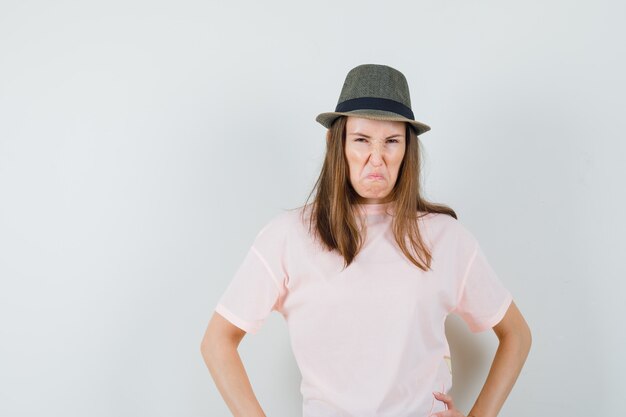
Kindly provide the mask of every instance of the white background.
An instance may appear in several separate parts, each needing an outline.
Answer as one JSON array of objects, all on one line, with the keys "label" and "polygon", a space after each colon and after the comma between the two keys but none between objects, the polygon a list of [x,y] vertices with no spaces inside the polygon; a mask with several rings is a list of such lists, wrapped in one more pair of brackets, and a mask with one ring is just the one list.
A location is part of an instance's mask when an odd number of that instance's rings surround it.
[{"label": "white background", "polygon": [[[625,251],[624,188],[626,147],[624,27],[625,6],[620,1],[318,1],[314,2],[108,1],[1,1],[0,10],[0,416],[230,416],[200,355],[200,342],[215,305],[260,227],[283,209],[301,206],[317,178],[323,157],[325,129],[314,121],[316,114],[334,109],[347,71],[362,63],[383,63],[403,71],[409,82],[415,117],[433,128],[421,137],[425,150],[424,180],[427,199],[450,205],[476,237],[531,326],[534,340],[528,361],[500,415],[509,417],[617,415],[623,406]],[[257,395],[268,417],[289,417],[301,415],[300,376],[291,352],[286,325],[280,315],[272,312],[260,333],[245,337],[239,349]],[[454,399],[467,413],[481,387],[498,342],[492,331],[472,335],[461,320],[452,315],[447,323],[454,361]]]}]

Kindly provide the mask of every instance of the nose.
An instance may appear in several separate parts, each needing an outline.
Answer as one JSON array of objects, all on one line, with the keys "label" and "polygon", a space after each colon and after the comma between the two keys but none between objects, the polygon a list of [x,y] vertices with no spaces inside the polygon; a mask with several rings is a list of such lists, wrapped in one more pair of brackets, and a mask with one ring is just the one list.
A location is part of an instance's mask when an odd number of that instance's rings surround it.
[{"label": "nose", "polygon": [[372,165],[377,166],[381,165],[383,161],[383,150],[381,145],[373,145],[371,151],[369,160]]}]

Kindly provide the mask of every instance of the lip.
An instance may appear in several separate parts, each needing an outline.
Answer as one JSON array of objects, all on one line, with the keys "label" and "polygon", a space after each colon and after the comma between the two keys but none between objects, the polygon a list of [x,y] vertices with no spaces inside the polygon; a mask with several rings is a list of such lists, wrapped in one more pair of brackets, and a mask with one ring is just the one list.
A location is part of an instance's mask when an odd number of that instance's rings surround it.
[{"label": "lip", "polygon": [[383,175],[379,174],[371,174],[367,176],[367,178],[376,179],[382,179],[384,178]]}]

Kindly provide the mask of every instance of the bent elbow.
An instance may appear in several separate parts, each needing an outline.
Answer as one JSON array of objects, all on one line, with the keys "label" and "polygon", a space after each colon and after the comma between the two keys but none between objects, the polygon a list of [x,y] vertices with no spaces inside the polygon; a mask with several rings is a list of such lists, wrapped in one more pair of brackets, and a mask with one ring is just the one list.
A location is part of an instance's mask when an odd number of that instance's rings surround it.
[{"label": "bent elbow", "polygon": [[527,352],[528,350],[529,352],[532,345],[532,333],[529,326],[527,324],[525,327],[524,336],[524,341]]},{"label": "bent elbow", "polygon": [[516,346],[519,353],[525,360],[529,354],[532,344],[532,333],[529,327],[525,324],[514,331],[509,333],[507,339],[509,339],[512,344]]}]

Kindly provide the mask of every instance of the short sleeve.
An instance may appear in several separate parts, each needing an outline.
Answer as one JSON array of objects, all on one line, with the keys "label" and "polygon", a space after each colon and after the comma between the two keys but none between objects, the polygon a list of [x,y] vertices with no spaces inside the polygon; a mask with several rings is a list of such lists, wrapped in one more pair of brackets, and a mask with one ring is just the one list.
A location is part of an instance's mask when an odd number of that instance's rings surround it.
[{"label": "short sleeve", "polygon": [[460,284],[459,296],[456,307],[453,311],[467,323],[470,330],[475,333],[481,332],[497,325],[504,316],[512,300],[512,295],[503,284],[487,260],[482,248],[474,239],[474,247]]},{"label": "short sleeve", "polygon": [[286,292],[285,282],[286,276],[284,265],[284,251],[285,243],[283,225],[275,218],[262,228],[253,242],[224,292],[218,301],[214,310],[238,327],[251,334],[256,334],[262,326],[271,311],[279,311],[282,299]]}]

